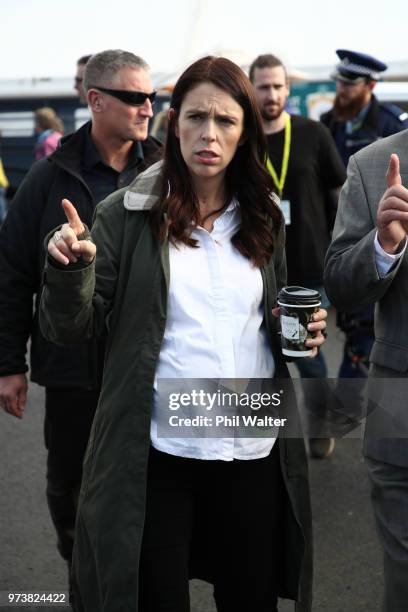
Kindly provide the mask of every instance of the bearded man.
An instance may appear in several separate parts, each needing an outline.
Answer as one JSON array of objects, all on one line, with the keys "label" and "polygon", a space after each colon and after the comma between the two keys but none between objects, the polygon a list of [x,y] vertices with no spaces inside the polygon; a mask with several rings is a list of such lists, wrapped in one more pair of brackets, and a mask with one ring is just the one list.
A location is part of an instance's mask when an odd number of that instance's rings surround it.
[{"label": "bearded man", "polygon": [[350,157],[364,147],[381,138],[386,137],[408,128],[408,114],[395,105],[379,103],[373,92],[374,88],[382,73],[387,69],[387,65],[374,57],[361,53],[338,48],[336,52],[340,60],[332,76],[336,82],[336,95],[333,108],[321,116],[321,121],[328,127],[331,132],[343,161],[346,167]]},{"label": "bearded man", "polygon": [[[272,177],[285,220],[286,236],[286,252],[288,284],[317,289],[321,296],[323,309],[330,305],[323,289],[323,276],[324,260],[336,211],[339,191],[346,177],[344,167],[328,130],[320,123],[304,117],[292,116],[285,110],[290,91],[287,71],[281,60],[272,54],[265,54],[257,57],[250,66],[249,77],[253,85],[262,119],[268,153],[266,166]],[[308,380],[305,390],[305,422],[311,457],[326,458],[333,452],[334,440],[324,429],[328,403],[320,383],[315,384]],[[303,379],[321,379],[327,377],[327,367],[321,350],[315,359],[298,358],[294,361]]]}]

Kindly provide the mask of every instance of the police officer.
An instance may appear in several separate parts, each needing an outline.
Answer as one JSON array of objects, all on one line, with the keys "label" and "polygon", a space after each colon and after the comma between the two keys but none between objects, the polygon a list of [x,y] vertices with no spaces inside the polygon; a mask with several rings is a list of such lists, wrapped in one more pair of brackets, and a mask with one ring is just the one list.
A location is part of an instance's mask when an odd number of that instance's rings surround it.
[{"label": "police officer", "polygon": [[336,95],[333,108],[329,112],[322,115],[321,120],[330,130],[335,140],[339,152],[346,166],[350,157],[364,147],[379,139],[408,128],[408,114],[395,105],[379,103],[373,92],[374,88],[382,73],[387,69],[387,65],[371,56],[356,52],[343,49],[339,49],[335,52],[341,60],[332,76],[336,81]]},{"label": "police officer", "polygon": [[[373,142],[408,128],[408,114],[395,105],[379,103],[373,92],[376,84],[387,67],[383,62],[369,55],[339,48],[336,52],[340,60],[332,76],[336,82],[336,95],[332,109],[321,116],[321,120],[330,130],[345,165],[347,166],[349,157]],[[343,359],[339,373],[339,378],[361,378],[367,375],[368,359],[374,339],[373,318],[373,307],[363,312],[352,314],[338,313],[338,325],[344,332],[346,336]]]}]

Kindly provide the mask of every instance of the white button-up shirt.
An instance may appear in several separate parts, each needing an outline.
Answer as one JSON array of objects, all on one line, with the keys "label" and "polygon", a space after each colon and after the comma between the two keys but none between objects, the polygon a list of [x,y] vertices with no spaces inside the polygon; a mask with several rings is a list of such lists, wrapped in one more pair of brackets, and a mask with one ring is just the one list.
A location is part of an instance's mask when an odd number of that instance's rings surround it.
[{"label": "white button-up shirt", "polygon": [[157,395],[157,382],[159,378],[197,379],[272,378],[276,369],[263,322],[263,286],[261,272],[231,244],[231,239],[238,229],[241,222],[239,205],[233,200],[228,207],[215,221],[211,233],[198,225],[191,234],[198,242],[198,249],[180,243],[169,247],[170,269],[170,281],[166,328],[157,366],[151,429],[151,442],[158,450],[178,456],[203,459],[219,459],[223,460],[260,458],[268,455],[276,438],[175,438],[157,437],[157,411],[166,408],[158,406]]}]

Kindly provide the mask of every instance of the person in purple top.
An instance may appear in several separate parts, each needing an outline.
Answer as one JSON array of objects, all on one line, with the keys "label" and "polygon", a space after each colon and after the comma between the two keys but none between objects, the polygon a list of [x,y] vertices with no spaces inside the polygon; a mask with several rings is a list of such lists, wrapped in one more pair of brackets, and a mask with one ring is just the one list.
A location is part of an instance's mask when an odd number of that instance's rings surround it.
[{"label": "person in purple top", "polygon": [[38,136],[35,148],[35,161],[40,160],[54,152],[58,146],[64,131],[63,123],[53,109],[49,107],[44,107],[36,110],[34,114],[35,122],[35,132]]}]

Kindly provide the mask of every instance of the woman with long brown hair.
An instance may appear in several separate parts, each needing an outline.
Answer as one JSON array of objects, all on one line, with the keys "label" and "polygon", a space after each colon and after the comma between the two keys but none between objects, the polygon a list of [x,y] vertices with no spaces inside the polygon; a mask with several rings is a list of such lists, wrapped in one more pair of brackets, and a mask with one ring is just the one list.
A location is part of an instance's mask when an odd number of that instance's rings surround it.
[{"label": "woman with long brown hair", "polygon": [[[69,200],[62,201],[68,220],[50,239],[41,315],[43,332],[54,341],[73,344],[76,339],[106,333],[107,349],[102,390],[86,458],[78,513],[74,554],[74,609],[78,612],[189,612],[189,577],[200,577],[213,583],[217,612],[273,612],[279,596],[299,601],[298,610],[311,611],[311,529],[306,457],[302,438],[286,438],[275,428],[269,435],[246,437],[199,435],[187,427],[182,436],[160,428],[171,404],[162,404],[160,388],[167,381],[209,380],[244,379],[271,381],[288,375],[279,345],[277,320],[272,313],[279,288],[286,282],[282,217],[268,172],[264,169],[265,147],[260,118],[251,85],[243,72],[226,58],[205,57],[191,65],[179,79],[173,91],[164,161],[151,167],[127,189],[115,193],[99,205],[90,237]],[[319,310],[309,328],[316,336],[308,341],[314,352],[322,343],[326,312]],[[287,411],[296,422],[297,417],[292,405]],[[199,397],[199,390],[190,388],[190,397]]]}]

